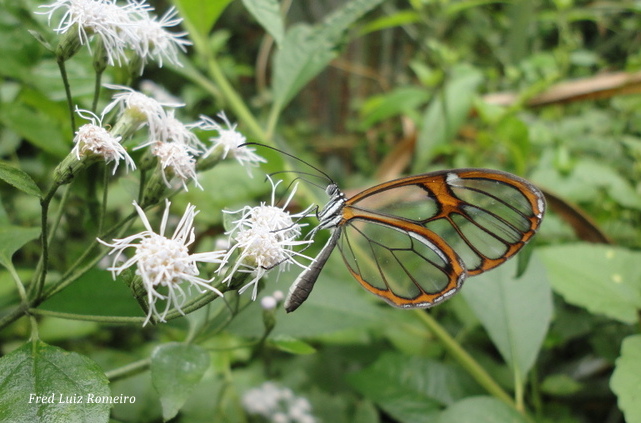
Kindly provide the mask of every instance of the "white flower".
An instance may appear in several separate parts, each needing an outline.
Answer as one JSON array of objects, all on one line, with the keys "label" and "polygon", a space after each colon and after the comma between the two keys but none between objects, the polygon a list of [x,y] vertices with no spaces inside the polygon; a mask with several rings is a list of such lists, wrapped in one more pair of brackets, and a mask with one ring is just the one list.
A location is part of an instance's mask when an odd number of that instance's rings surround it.
[{"label": "white flower", "polygon": [[[191,290],[192,286],[201,293],[210,290],[221,296],[224,294],[209,284],[213,279],[208,280],[198,277],[199,273],[197,263],[223,263],[224,252],[219,251],[190,254],[188,248],[195,238],[193,223],[194,217],[198,213],[193,205],[188,205],[171,238],[165,236],[169,214],[170,201],[166,200],[166,205],[158,234],[154,232],[143,210],[134,201],[134,206],[146,230],[123,239],[114,239],[112,244],[99,240],[98,241],[112,249],[109,254],[114,255],[112,266],[107,269],[112,272],[114,279],[128,267],[136,266],[136,274],[140,276],[147,293],[149,311],[143,326],[147,324],[152,316],[164,322],[170,308],[175,307],[180,313],[188,295],[181,285],[186,282]],[[134,255],[118,266],[121,256],[126,248],[135,248]],[[160,312],[156,307],[156,300],[166,300],[164,311]],[[166,293],[158,292],[161,287]]]},{"label": "white flower", "polygon": [[167,117],[164,107],[168,107],[175,108],[184,106],[184,104],[176,103],[163,103],[125,86],[105,84],[105,87],[122,91],[113,95],[113,101],[104,108],[103,115],[105,115],[118,106],[121,113],[130,116],[137,124],[137,129],[146,124],[149,128],[150,138],[155,139],[159,139],[162,135],[163,124]]},{"label": "white flower", "polygon": [[158,129],[159,135],[158,139],[167,142],[171,141],[173,142],[185,144],[194,149],[200,151],[204,151],[205,146],[191,130],[191,129],[200,125],[200,122],[189,124],[184,124],[179,120],[175,116],[174,110],[170,110],[166,115]]},{"label": "white flower", "polygon": [[[272,196],[270,206],[263,203],[255,208],[247,206],[242,209],[226,213],[239,214],[240,218],[234,222],[234,227],[227,232],[233,245],[228,251],[225,259],[226,263],[236,251],[240,253],[229,275],[222,281],[228,283],[236,272],[253,273],[253,279],[239,290],[241,294],[252,286],[252,299],[255,300],[257,294],[258,282],[268,271],[277,266],[283,264],[285,268],[292,263],[303,268],[307,267],[295,260],[296,256],[311,261],[313,260],[293,248],[312,243],[312,240],[296,240],[301,234],[301,225],[296,221],[308,215],[311,207],[300,213],[291,215],[285,210],[296,191],[296,185],[282,207],[275,206],[275,196],[276,188],[281,181],[275,183],[269,178],[272,188]],[[219,273],[224,270],[219,267]]]},{"label": "white flower", "polygon": [[180,181],[184,189],[187,191],[187,181],[192,178],[194,183],[198,188],[203,189],[197,180],[196,165],[196,161],[195,157],[199,152],[185,144],[174,142],[166,142],[156,141],[153,145],[151,150],[153,155],[158,157],[161,166],[163,179],[166,185],[171,188],[170,178],[175,175]]},{"label": "white flower", "polygon": [[272,422],[297,423],[313,423],[316,421],[312,414],[311,405],[307,399],[303,397],[297,397],[291,389],[277,385],[276,383],[267,381],[258,387],[248,390],[242,397],[241,401],[244,409],[251,415],[258,415]]},{"label": "white flower", "polygon": [[167,31],[166,28],[173,27],[181,23],[183,18],[176,18],[177,13],[176,9],[172,7],[163,16],[159,21],[158,18],[147,13],[141,15],[141,19],[134,24],[134,35],[129,38],[128,42],[131,47],[139,57],[142,63],[140,71],[142,73],[145,64],[150,60],[156,61],[161,68],[164,60],[176,66],[182,66],[178,59],[178,54],[179,50],[185,52],[187,46],[193,44],[189,41],[182,38],[188,34],[186,32],[172,33]]},{"label": "white flower", "polygon": [[264,158],[255,153],[254,149],[247,146],[239,147],[246,142],[246,137],[236,130],[236,124],[232,125],[227,118],[224,112],[220,112],[218,116],[226,124],[226,128],[222,126],[212,119],[206,116],[201,116],[201,121],[200,128],[204,130],[213,130],[218,132],[218,136],[209,138],[213,144],[211,148],[205,152],[204,157],[206,157],[215,151],[223,151],[221,156],[224,160],[228,155],[235,158],[242,165],[246,165],[255,166],[262,162],[267,162]]},{"label": "white flower", "polygon": [[135,163],[120,143],[122,137],[113,137],[102,125],[102,118],[89,111],[76,108],[76,113],[83,118],[92,122],[81,126],[77,131],[73,141],[75,145],[72,150],[78,160],[82,157],[93,156],[99,156],[103,158],[106,163],[114,162],[113,173],[115,173],[121,159],[125,161],[125,166],[131,170],[135,169]]},{"label": "white flower", "polygon": [[124,48],[127,44],[126,40],[134,35],[132,22],[139,14],[147,12],[151,7],[143,3],[131,0],[124,6],[118,6],[114,0],[58,0],[51,4],[39,6],[50,10],[38,13],[47,14],[49,25],[57,10],[64,9],[65,11],[55,31],[61,35],[73,28],[77,28],[77,36],[81,44],[89,47],[89,39],[94,35],[100,38],[107,54],[107,58],[110,65],[119,64],[126,60]]}]

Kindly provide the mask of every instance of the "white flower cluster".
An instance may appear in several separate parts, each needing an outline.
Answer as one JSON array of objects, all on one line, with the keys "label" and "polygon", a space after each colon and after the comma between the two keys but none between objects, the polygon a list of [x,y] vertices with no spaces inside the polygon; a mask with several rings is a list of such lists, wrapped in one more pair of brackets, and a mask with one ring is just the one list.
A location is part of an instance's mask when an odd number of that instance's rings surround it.
[{"label": "white flower cluster", "polygon": [[55,29],[60,35],[75,30],[80,44],[89,46],[89,39],[95,36],[99,38],[105,51],[109,65],[129,63],[131,60],[126,51],[130,50],[140,63],[140,74],[145,64],[153,60],[161,67],[165,61],[177,66],[182,66],[178,58],[179,51],[186,51],[186,47],[192,43],[182,37],[188,34],[184,32],[173,33],[166,30],[180,24],[182,19],[176,17],[177,11],[172,7],[160,19],[151,13],[155,10],[142,0],[129,0],[123,5],[118,5],[115,0],[58,0],[51,4],[39,6],[49,10],[39,13],[47,15],[50,26],[54,15],[59,10],[64,11]]},{"label": "white flower cluster", "polygon": [[[293,251],[293,247],[309,244],[309,240],[297,241],[302,225],[291,219],[305,216],[306,211],[292,216],[285,210],[291,198],[281,207],[273,206],[276,194],[272,193],[272,204],[243,209],[242,217],[236,221],[234,229],[228,232],[231,248],[194,254],[188,251],[195,238],[193,223],[197,210],[189,204],[172,237],[165,236],[168,220],[170,203],[167,201],[159,232],[155,233],[142,209],[134,202],[134,206],[145,228],[142,232],[120,239],[115,239],[110,243],[100,240],[102,244],[112,248],[113,261],[108,270],[112,271],[114,278],[128,268],[135,267],[146,291],[149,310],[145,324],[153,317],[163,322],[172,306],[181,312],[188,294],[182,286],[186,283],[189,290],[192,286],[202,293],[209,289],[222,297],[222,292],[210,285],[225,269],[229,275],[221,283],[229,283],[235,272],[252,273],[253,279],[240,289],[239,294],[253,286],[252,300],[256,298],[258,280],[277,265],[293,263],[304,268],[295,258],[300,257],[311,260],[299,252]],[[219,265],[214,277],[207,279],[199,277],[198,263],[213,263]],[[267,299],[264,308],[274,308],[282,299],[282,294],[274,293],[271,303]],[[121,260],[124,251],[132,247],[135,251],[132,257]],[[166,301],[164,311],[159,311],[155,305],[158,300]],[[226,267],[237,251],[238,255],[230,271]],[[278,183],[271,183],[275,193]]]},{"label": "white flower cluster", "polygon": [[297,397],[291,389],[280,386],[272,382],[265,382],[259,387],[248,390],[242,397],[242,403],[244,408],[248,414],[260,416],[273,423],[314,423],[316,420],[312,413],[311,405],[307,399],[303,397]]},{"label": "white flower cluster", "polygon": [[[107,162],[114,162],[114,173],[120,160],[124,160],[128,169],[135,169],[135,164],[120,142],[134,132],[146,126],[149,133],[147,140],[133,149],[150,147],[151,154],[157,157],[162,171],[162,179],[168,187],[172,187],[171,181],[175,178],[183,188],[187,191],[187,182],[192,179],[195,185],[202,189],[197,180],[196,166],[198,157],[208,157],[212,151],[224,148],[226,156],[233,157],[243,166],[254,166],[266,160],[256,154],[254,149],[243,145],[245,138],[229,121],[223,112],[218,115],[227,126],[220,126],[210,118],[203,116],[195,123],[185,124],[175,117],[175,109],[184,105],[176,102],[159,102],[153,98],[125,86],[107,85],[108,88],[119,90],[113,97],[113,101],[105,107],[100,117],[88,111],[79,109],[76,113],[92,123],[84,125],[78,130],[74,139],[75,145],[73,152],[78,160],[86,156],[100,156]],[[119,111],[118,123],[109,132],[102,124],[103,116],[115,109]],[[219,134],[208,139],[212,143],[208,148],[193,131],[195,129],[215,131]]]}]

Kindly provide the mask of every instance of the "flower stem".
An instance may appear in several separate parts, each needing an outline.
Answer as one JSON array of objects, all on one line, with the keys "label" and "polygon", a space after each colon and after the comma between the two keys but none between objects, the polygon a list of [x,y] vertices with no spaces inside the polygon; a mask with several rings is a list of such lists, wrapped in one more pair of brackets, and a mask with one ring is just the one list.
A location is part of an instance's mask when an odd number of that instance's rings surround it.
[{"label": "flower stem", "polygon": [[103,72],[101,71],[96,71],[94,90],[94,94],[93,98],[91,111],[95,114],[97,107],[98,103],[101,89],[101,84]]},{"label": "flower stem", "polygon": [[57,190],[60,185],[55,184],[51,187],[44,198],[41,199],[41,255],[37,265],[32,284],[29,290],[30,298],[31,298],[37,301],[42,293],[47,274],[48,262],[48,247],[49,243],[48,226],[48,212],[50,203]]},{"label": "flower stem", "polygon": [[421,309],[414,309],[415,314],[424,324],[435,337],[440,341],[443,346],[454,359],[486,390],[495,397],[516,408],[516,405],[512,399],[485,370],[480,365],[474,358],[470,356],[452,336],[427,312]]},{"label": "flower stem", "polygon": [[105,375],[109,380],[112,383],[118,380],[124,379],[124,378],[138,374],[148,369],[151,361],[148,357],[147,359],[140,360],[129,364],[125,366],[106,372]]},{"label": "flower stem", "polygon": [[75,122],[75,118],[73,101],[71,93],[70,86],[67,74],[64,60],[58,59],[57,61],[60,71],[64,86],[68,104],[68,107],[70,115],[71,135],[72,139],[75,135],[76,127]]},{"label": "flower stem", "polygon": [[29,314],[53,317],[71,320],[97,322],[111,324],[133,324],[140,325],[144,321],[145,317],[127,316],[110,316],[88,315],[53,311],[34,308],[29,308]]},{"label": "flower stem", "polygon": [[222,70],[215,59],[210,57],[208,61],[208,66],[210,74],[213,79],[218,85],[222,93],[238,117],[238,119],[244,122],[253,136],[261,140],[261,142],[270,143],[266,133],[259,124],[251,113],[239,94],[235,90],[225,76]]}]

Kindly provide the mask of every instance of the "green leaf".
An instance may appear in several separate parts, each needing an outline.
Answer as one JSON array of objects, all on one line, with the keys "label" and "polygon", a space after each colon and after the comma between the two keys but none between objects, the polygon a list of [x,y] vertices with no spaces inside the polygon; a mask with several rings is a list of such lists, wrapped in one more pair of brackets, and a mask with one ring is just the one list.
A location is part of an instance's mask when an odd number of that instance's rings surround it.
[{"label": "green leaf", "polygon": [[410,357],[396,353],[388,353],[383,355],[373,364],[367,368],[348,376],[349,383],[364,396],[372,401],[396,419],[403,422],[432,422],[441,405],[451,403],[469,394],[478,392],[478,388],[463,371],[432,360],[419,357]]},{"label": "green leaf", "polygon": [[299,92],[301,88],[321,71],[336,55],[336,49],[348,27],[367,12],[380,4],[384,0],[353,0],[327,16],[321,24],[313,27],[305,25],[296,25],[288,30],[274,60],[274,78],[273,87],[275,103],[281,110]]},{"label": "green leaf", "polygon": [[313,346],[303,341],[285,335],[281,335],[270,339],[270,343],[280,350],[286,352],[293,354],[304,355],[308,354],[312,354],[317,351]]},{"label": "green leaf", "polygon": [[637,313],[641,306],[641,268],[638,264],[641,260],[641,253],[618,247],[578,243],[574,244],[541,248],[537,252],[546,266],[552,287],[558,293],[569,303],[585,308],[593,313],[602,314],[619,321],[631,324],[637,322],[638,317]]},{"label": "green leaf", "polygon": [[531,179],[543,186],[554,187],[555,194],[575,202],[588,202],[601,201],[604,192],[620,205],[637,210],[641,210],[641,197],[629,182],[611,166],[589,159],[580,159],[572,168],[570,172],[563,173],[552,171],[549,167],[539,169],[533,174]]},{"label": "green leaf", "polygon": [[635,335],[627,338],[622,342],[621,354],[615,363],[615,368],[610,381],[610,386],[618,398],[618,405],[623,412],[627,423],[641,423],[641,392],[639,388],[641,385],[641,335]]},{"label": "green leaf", "polygon": [[468,117],[477,88],[482,80],[482,75],[480,71],[467,65],[460,65],[453,68],[450,77],[442,91],[434,96],[423,117],[419,134],[417,140],[417,156],[412,170],[416,173],[424,173],[432,159],[435,149],[450,142],[455,136],[462,125]]},{"label": "green leaf", "polygon": [[441,413],[437,421],[439,423],[499,423],[528,423],[528,420],[514,409],[498,399],[490,397],[479,396],[464,399],[449,407]]},{"label": "green leaf", "polygon": [[2,403],[0,410],[0,422],[38,422],[45,421],[53,423],[80,422],[108,422],[111,405],[108,401],[96,402],[96,398],[102,398],[110,395],[108,381],[100,367],[88,357],[48,345],[40,341],[34,341],[26,344],[0,359],[0,396]]},{"label": "green leaf", "polygon": [[30,241],[35,239],[39,236],[41,231],[40,228],[26,228],[14,226],[7,226],[3,227],[0,227],[0,264],[8,268],[12,266],[11,261],[12,255]]},{"label": "green leaf", "polygon": [[281,44],[284,37],[284,25],[280,10],[280,6],[277,0],[243,0],[243,4],[247,9],[269,34],[273,37],[277,44]]},{"label": "green leaf", "polygon": [[413,86],[395,88],[391,92],[380,95],[370,97],[365,103],[361,109],[362,119],[361,128],[366,129],[381,121],[400,114],[416,115],[418,121],[418,117],[417,108],[429,100],[430,96],[428,91],[419,87]]},{"label": "green leaf", "polygon": [[40,197],[41,193],[39,188],[33,180],[28,174],[4,161],[0,161],[0,179],[28,194],[33,196]]},{"label": "green leaf", "polygon": [[175,417],[210,365],[210,360],[208,352],[200,346],[178,343],[168,343],[159,346],[153,352],[151,358],[151,369],[153,385],[160,394],[164,420],[168,420]]},{"label": "green leaf", "polygon": [[[53,119],[53,117],[45,114],[40,110],[36,111],[30,109],[22,105],[15,104],[10,108],[4,108],[0,114],[0,120],[6,127],[11,129],[30,142],[31,144],[52,155],[59,158],[63,158],[68,154],[70,150],[67,144],[62,140],[64,139],[58,122]],[[69,144],[71,144],[71,138],[69,137]]]},{"label": "green leaf", "polygon": [[567,375],[563,374],[554,374],[545,378],[540,387],[541,392],[550,395],[561,396],[574,394],[581,390],[582,385],[574,379]]},{"label": "green leaf", "polygon": [[181,16],[184,20],[183,24],[189,29],[189,32],[196,32],[196,36],[203,38],[207,36],[222,13],[225,9],[233,0],[218,0],[214,1],[208,0],[171,0],[179,11]]},{"label": "green leaf", "polygon": [[545,273],[545,269],[534,254],[527,269],[520,278],[516,278],[516,261],[512,260],[492,271],[482,274],[467,281],[460,293],[473,310],[506,362],[524,378],[534,362],[547,332],[552,316],[552,293]]},{"label": "green leaf", "polygon": [[89,315],[136,316],[141,316],[140,307],[132,296],[131,290],[122,280],[122,276],[113,281],[111,273],[105,270],[94,268],[85,273],[69,287],[53,296],[37,307],[41,309],[55,311]]}]

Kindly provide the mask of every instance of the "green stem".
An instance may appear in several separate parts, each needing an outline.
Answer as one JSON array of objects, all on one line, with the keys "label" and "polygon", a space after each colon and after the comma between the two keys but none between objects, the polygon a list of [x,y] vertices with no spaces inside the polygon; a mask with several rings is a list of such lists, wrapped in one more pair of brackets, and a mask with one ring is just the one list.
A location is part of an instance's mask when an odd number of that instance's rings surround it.
[{"label": "green stem", "polygon": [[103,167],[103,196],[100,210],[99,214],[98,233],[102,234],[106,213],[108,196],[108,192],[109,184],[108,186],[109,178],[109,173],[108,168],[105,164]]},{"label": "green stem", "polygon": [[242,99],[232,86],[225,76],[222,70],[215,59],[210,57],[208,61],[208,68],[212,79],[216,82],[222,93],[239,119],[247,126],[251,134],[262,142],[269,143],[270,141],[267,137],[266,133],[255,119]]},{"label": "green stem", "polygon": [[91,112],[96,113],[97,106],[99,99],[101,89],[102,71],[96,71],[95,83],[94,88],[94,95],[92,103],[92,107]]},{"label": "green stem", "polygon": [[45,197],[41,199],[41,255],[36,268],[32,285],[29,289],[30,298],[37,300],[42,293],[47,274],[48,266],[48,247],[49,243],[48,226],[48,211],[50,203],[60,185],[54,185],[49,190]]},{"label": "green stem", "polygon": [[[99,245],[98,241],[94,240],[85,250],[84,252],[58,281],[45,292],[41,301],[46,300],[64,289],[80,277],[90,270],[103,258],[106,253],[97,254],[96,256],[84,265],[83,264],[92,253],[93,249]],[[122,221],[104,233],[99,235],[97,238],[103,238],[109,234],[114,232],[120,228],[120,232],[116,237],[120,237],[129,226],[127,223],[131,224],[133,218],[137,216],[137,212],[133,212]]]},{"label": "green stem", "polygon": [[6,263],[6,267],[15,283],[17,289],[23,305],[28,305],[28,296],[24,286],[21,280],[14,267],[12,262]]},{"label": "green stem", "polygon": [[131,376],[138,374],[148,369],[150,365],[151,361],[149,358],[141,360],[129,364],[125,366],[104,373],[111,383],[125,378]]},{"label": "green stem", "polygon": [[64,60],[60,59],[57,61],[60,71],[64,86],[67,99],[70,116],[71,131],[72,140],[75,135],[76,127],[75,121],[74,106],[67,74]]},{"label": "green stem", "polygon": [[49,231],[48,243],[51,244],[57,230],[61,221],[63,213],[71,191],[71,187],[73,184],[73,179],[65,188],[61,199],[59,203],[57,212],[54,218],[53,222]]},{"label": "green stem", "polygon": [[484,369],[473,359],[449,333],[427,312],[421,309],[414,309],[415,314],[441,343],[451,356],[489,393],[495,397],[516,408],[516,405],[512,399]]},{"label": "green stem", "polygon": [[45,310],[34,308],[29,309],[30,314],[53,317],[71,320],[97,322],[111,324],[132,324],[141,325],[145,319],[144,317],[127,316],[110,316],[86,315],[53,311]]}]

